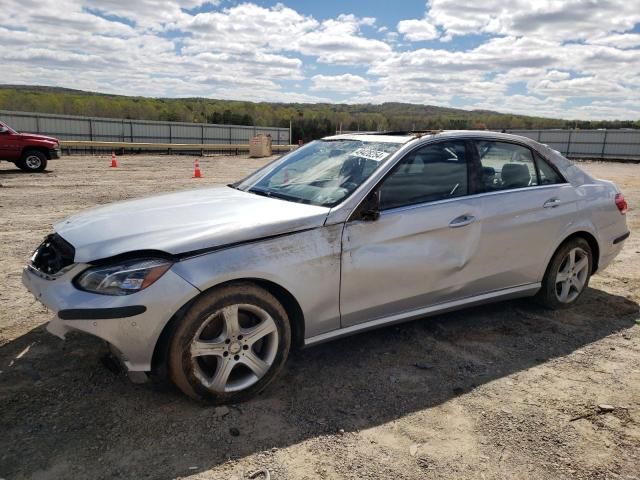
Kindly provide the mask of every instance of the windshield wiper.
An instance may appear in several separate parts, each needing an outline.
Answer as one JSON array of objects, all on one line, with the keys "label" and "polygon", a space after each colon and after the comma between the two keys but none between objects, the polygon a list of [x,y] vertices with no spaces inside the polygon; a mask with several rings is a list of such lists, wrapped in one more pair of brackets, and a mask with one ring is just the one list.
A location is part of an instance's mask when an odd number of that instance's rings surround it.
[{"label": "windshield wiper", "polygon": [[270,198],[275,198],[298,203],[309,203],[306,200],[276,192],[255,188],[251,188],[246,191],[257,195],[264,196]]}]

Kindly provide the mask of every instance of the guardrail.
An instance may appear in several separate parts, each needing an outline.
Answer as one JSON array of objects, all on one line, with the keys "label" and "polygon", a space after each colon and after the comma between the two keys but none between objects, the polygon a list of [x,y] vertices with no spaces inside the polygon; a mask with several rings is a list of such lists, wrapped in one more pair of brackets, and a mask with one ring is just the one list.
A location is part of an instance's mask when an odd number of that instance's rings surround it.
[{"label": "guardrail", "polygon": [[[249,144],[193,144],[159,143],[123,142],[95,141],[83,141],[61,140],[60,145],[63,153],[70,154],[72,149],[75,151],[81,150],[94,152],[97,151],[117,151],[123,153],[127,151],[132,152],[165,151],[171,153],[192,152],[196,152],[203,155],[207,152],[219,152],[240,154],[249,151]],[[296,148],[298,145],[272,145],[272,149],[274,153],[288,152]]]}]

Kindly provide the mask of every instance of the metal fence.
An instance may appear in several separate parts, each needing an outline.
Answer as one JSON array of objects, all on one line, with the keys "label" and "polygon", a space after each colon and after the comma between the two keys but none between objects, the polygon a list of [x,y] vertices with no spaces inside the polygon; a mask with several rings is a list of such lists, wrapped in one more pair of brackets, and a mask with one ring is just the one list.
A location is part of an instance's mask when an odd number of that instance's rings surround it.
[{"label": "metal fence", "polygon": [[283,128],[174,122],[151,121],[89,117],[8,111],[0,110],[0,119],[19,132],[36,133],[53,136],[61,140],[126,142],[137,143],[215,144],[248,144],[250,139],[258,134],[270,134],[274,145],[289,145],[289,128]]},{"label": "metal fence", "polygon": [[[290,145],[289,128],[247,126],[117,119],[8,111],[0,110],[0,119],[21,132],[38,133],[53,136],[61,140],[177,144],[217,144],[246,145],[252,137],[258,134],[270,134],[274,145]],[[571,158],[587,158],[633,160],[640,160],[640,130],[551,130],[509,130],[509,133],[525,136],[545,144]]]},{"label": "metal fence", "polygon": [[623,129],[617,130],[561,130],[509,130],[508,133],[524,136],[535,140],[561,152],[565,156],[573,158],[631,160],[640,160],[640,130]]}]

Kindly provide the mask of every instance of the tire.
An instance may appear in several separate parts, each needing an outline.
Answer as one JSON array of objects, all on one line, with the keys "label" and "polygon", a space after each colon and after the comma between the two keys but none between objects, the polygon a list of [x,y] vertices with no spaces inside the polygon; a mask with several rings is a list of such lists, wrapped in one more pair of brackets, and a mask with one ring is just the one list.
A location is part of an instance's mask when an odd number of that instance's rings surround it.
[{"label": "tire", "polygon": [[238,283],[216,289],[206,293],[196,300],[176,327],[169,344],[168,366],[170,379],[181,391],[191,398],[211,404],[235,403],[250,399],[266,388],[282,368],[287,358],[291,342],[291,331],[287,313],[279,301],[267,291],[251,283]]},{"label": "tire", "polygon": [[16,166],[22,170],[26,172],[37,173],[44,171],[47,165],[47,158],[45,154],[39,151],[33,150],[29,150],[25,152],[20,160],[16,162]]},{"label": "tire", "polygon": [[[576,237],[565,242],[557,249],[548,266],[542,281],[542,286],[535,298],[538,303],[549,309],[561,309],[568,308],[575,304],[587,288],[593,267],[593,255],[590,245],[584,238]],[[573,254],[573,264],[571,259]]]}]

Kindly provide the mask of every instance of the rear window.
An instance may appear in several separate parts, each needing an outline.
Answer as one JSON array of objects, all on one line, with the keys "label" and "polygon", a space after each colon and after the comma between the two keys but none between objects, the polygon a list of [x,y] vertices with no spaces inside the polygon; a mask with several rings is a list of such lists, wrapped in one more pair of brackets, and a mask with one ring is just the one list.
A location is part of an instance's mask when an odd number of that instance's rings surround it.
[{"label": "rear window", "polygon": [[489,141],[476,141],[481,163],[481,189],[486,192],[522,188],[539,185],[534,159],[530,149],[520,145],[503,142]]}]

